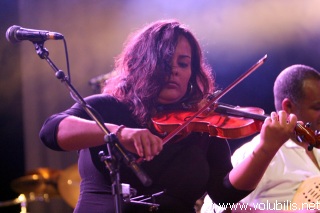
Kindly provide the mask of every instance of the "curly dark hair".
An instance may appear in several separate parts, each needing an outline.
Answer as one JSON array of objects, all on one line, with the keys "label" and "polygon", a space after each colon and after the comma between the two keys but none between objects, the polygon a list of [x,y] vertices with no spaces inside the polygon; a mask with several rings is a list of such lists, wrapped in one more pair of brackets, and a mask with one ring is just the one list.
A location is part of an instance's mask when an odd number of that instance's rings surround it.
[{"label": "curly dark hair", "polygon": [[299,101],[301,101],[305,96],[303,88],[304,81],[308,79],[313,79],[320,80],[320,73],[312,67],[300,64],[296,64],[291,66],[290,66],[283,70],[278,76],[275,81],[273,89],[274,95],[274,101],[276,110],[278,111],[282,109],[282,101],[287,98],[299,106]]},{"label": "curly dark hair", "polygon": [[179,36],[183,36],[189,41],[192,51],[191,68],[192,72],[189,84],[192,85],[192,89],[188,93],[183,99],[184,102],[201,100],[205,95],[213,92],[214,88],[214,81],[210,66],[205,61],[199,43],[193,34],[184,26],[175,20],[161,20],[152,23],[132,34],[125,43],[123,51],[115,60],[115,72],[117,72],[117,76],[109,80],[104,87],[104,93],[108,93],[113,95],[122,102],[127,104],[140,124],[146,125],[150,119],[157,105],[158,96],[165,83],[165,78],[171,75],[171,66],[172,60],[178,40]]}]

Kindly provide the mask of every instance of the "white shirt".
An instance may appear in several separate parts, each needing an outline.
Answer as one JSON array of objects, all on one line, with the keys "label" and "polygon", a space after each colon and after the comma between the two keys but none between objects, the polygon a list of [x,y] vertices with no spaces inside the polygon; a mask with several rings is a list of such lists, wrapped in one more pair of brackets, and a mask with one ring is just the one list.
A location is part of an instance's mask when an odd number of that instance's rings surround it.
[{"label": "white shirt", "polygon": [[[258,185],[255,190],[246,197],[240,202],[249,204],[251,206],[256,206],[262,203],[286,203],[291,202],[296,191],[301,183],[309,177],[320,175],[320,171],[307,155],[305,149],[291,140],[289,140],[280,148],[272,160]],[[234,167],[244,160],[247,156],[251,154],[253,150],[260,141],[260,135],[257,135],[253,140],[243,145],[235,151],[232,157],[232,162]],[[203,205],[203,212],[209,212],[207,210],[215,208],[207,195]],[[314,147],[313,151],[316,157],[317,162],[320,163],[320,150]]]},{"label": "white shirt", "polygon": [[[317,167],[307,155],[305,149],[291,140],[289,140],[280,148],[270,163],[265,173],[255,190],[240,202],[251,204],[254,203],[258,204],[261,203],[271,203],[292,201],[294,195],[300,184],[306,179],[313,176],[320,175],[320,171]],[[232,157],[232,162],[233,166],[237,166],[241,162],[249,155],[260,141],[260,135],[257,135],[252,141],[243,145],[243,146],[236,150]],[[320,161],[320,150],[315,148],[312,150],[316,157],[318,164]]]}]

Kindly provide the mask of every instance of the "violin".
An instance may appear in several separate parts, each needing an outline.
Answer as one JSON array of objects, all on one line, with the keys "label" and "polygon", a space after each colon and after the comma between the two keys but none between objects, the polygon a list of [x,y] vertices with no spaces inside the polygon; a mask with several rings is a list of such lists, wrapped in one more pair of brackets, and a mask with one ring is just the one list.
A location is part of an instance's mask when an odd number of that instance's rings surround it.
[{"label": "violin", "polygon": [[[237,139],[249,136],[254,134],[260,132],[263,121],[269,116],[265,114],[263,109],[256,107],[245,107],[233,106],[221,103],[217,103],[215,104],[193,118],[194,112],[188,111],[174,111],[165,113],[161,113],[153,117],[152,119],[155,129],[162,134],[170,133],[163,140],[164,145],[170,140],[179,132],[180,135],[185,136],[192,132],[204,132],[209,133],[209,135],[227,139]],[[320,137],[317,131],[313,131],[308,123],[304,125],[297,123],[295,129],[295,134],[298,141],[301,142],[306,141],[309,145],[308,149],[312,150],[313,147],[320,148]],[[185,123],[189,123],[186,126]]]},{"label": "violin", "polygon": [[[153,117],[152,121],[156,130],[160,133],[167,134],[163,140],[163,144],[165,144],[177,135],[185,135],[191,132],[206,132],[213,136],[229,139],[233,139],[242,138],[251,135],[260,131],[263,122],[267,116],[262,109],[254,107],[234,107],[223,104],[218,104],[217,100],[219,99],[264,63],[267,59],[267,55],[265,55],[252,66],[244,73],[240,76],[231,84],[222,91],[220,91],[213,95],[197,112],[185,111],[177,111],[169,113],[161,113]],[[295,129],[295,133],[298,141],[304,141],[310,144],[308,148],[311,151],[313,147],[320,148],[320,137],[317,131],[312,131],[308,123],[304,126],[297,122]]]},{"label": "violin", "polygon": [[[264,110],[256,107],[236,107],[225,104],[218,103],[217,100],[219,99],[259,67],[266,61],[267,55],[265,55],[244,73],[235,80],[235,81],[222,91],[219,91],[208,99],[203,105],[197,112],[189,111],[175,111],[159,113],[151,119],[155,129],[160,133],[166,135],[163,140],[163,144],[165,144],[171,140],[174,136],[180,135],[184,136],[192,132],[204,132],[208,133],[212,136],[228,139],[236,139],[246,137],[256,133],[260,131],[263,122],[268,116],[264,114]],[[320,137],[317,131],[313,131],[308,123],[304,125],[297,123],[295,129],[296,138],[300,142],[306,141],[305,142],[309,143],[308,149],[311,150],[315,147],[320,148]]]},{"label": "violin", "polygon": [[[219,104],[212,108],[209,108],[204,112],[197,116],[184,128],[180,131],[180,135],[186,135],[192,132],[207,132],[212,136],[216,136],[221,138],[230,139],[237,139],[249,136],[259,131],[263,122],[265,118],[263,109],[255,107],[236,107],[228,106],[224,104]],[[182,111],[173,111],[164,113],[160,113],[153,117],[152,120],[155,128],[159,133],[163,135],[176,129],[191,118],[194,112],[181,110]],[[231,109],[234,113],[240,116],[230,116],[230,114],[226,112],[226,109]],[[257,118],[255,119],[249,119],[251,118]]]}]

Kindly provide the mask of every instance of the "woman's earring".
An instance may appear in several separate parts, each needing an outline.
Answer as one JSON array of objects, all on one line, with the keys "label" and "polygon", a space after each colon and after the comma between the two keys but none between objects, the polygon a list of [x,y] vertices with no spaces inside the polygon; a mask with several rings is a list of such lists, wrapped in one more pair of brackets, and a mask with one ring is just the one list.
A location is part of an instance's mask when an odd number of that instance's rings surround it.
[{"label": "woman's earring", "polygon": [[193,86],[191,82],[189,82],[188,85],[188,94],[191,94],[193,90]]},{"label": "woman's earring", "polygon": [[[188,82],[188,87],[186,95],[184,97],[184,101],[188,100],[188,98],[190,98],[191,93],[192,95],[193,90],[193,86],[191,82]],[[189,103],[185,102],[182,101],[182,107],[185,109],[191,109],[192,107],[193,106]]]}]

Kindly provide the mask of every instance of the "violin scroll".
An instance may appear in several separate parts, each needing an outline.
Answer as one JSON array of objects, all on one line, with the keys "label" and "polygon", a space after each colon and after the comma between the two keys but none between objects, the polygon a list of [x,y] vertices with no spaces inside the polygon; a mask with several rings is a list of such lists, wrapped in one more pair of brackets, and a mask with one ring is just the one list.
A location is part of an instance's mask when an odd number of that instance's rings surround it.
[{"label": "violin scroll", "polygon": [[297,140],[300,142],[306,142],[309,144],[308,149],[310,152],[314,147],[316,148],[320,148],[320,132],[316,130],[314,132],[310,127],[310,123],[306,123],[305,125],[298,123],[295,128],[295,132]]}]

